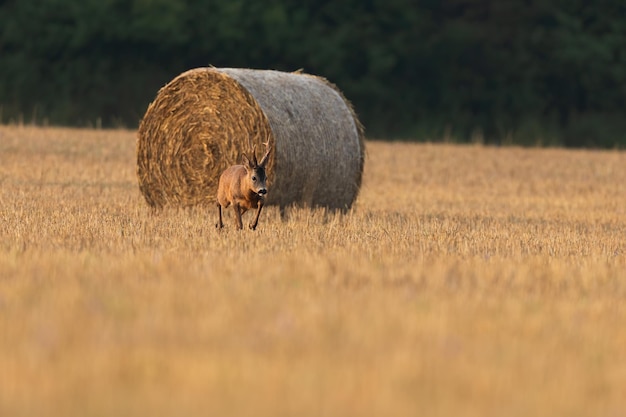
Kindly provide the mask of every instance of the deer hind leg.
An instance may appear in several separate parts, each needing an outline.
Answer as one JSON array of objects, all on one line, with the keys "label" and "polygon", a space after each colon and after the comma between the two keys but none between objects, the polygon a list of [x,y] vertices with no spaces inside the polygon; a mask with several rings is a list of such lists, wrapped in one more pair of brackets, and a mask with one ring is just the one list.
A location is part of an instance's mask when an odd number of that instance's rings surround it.
[{"label": "deer hind leg", "polygon": [[243,229],[242,216],[241,210],[239,205],[238,203],[234,203],[233,206],[235,213],[236,227],[239,229]]},{"label": "deer hind leg", "polygon": [[257,226],[259,218],[263,205],[263,201],[259,199],[257,211],[253,222],[249,224],[249,227],[251,230],[255,230]]},{"label": "deer hind leg", "polygon": [[220,203],[218,202],[217,204],[219,217],[218,218],[218,223],[216,224],[216,228],[221,229],[225,226],[223,224],[222,211],[222,207]]},{"label": "deer hind leg", "polygon": [[284,222],[288,220],[287,211],[285,210],[287,210],[286,206],[281,204],[279,207],[279,211],[281,220],[282,221]]}]

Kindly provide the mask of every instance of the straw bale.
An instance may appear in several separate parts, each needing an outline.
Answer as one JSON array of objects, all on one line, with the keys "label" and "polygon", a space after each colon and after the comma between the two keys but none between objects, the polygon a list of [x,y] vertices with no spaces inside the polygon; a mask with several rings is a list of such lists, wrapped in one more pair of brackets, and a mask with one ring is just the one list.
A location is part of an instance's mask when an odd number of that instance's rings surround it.
[{"label": "straw bale", "polygon": [[281,205],[320,206],[336,209],[349,209],[357,197],[361,182],[365,152],[363,130],[351,105],[334,85],[323,78],[301,73],[289,73],[276,71],[210,67],[195,69],[182,73],[162,88],[148,108],[139,128],[137,143],[137,172],[140,190],[150,206],[157,208],[168,206],[184,207],[214,204],[219,176],[227,166],[240,163],[241,154],[250,152],[254,144],[261,151],[267,142],[272,150],[267,168],[268,190],[267,204]]}]

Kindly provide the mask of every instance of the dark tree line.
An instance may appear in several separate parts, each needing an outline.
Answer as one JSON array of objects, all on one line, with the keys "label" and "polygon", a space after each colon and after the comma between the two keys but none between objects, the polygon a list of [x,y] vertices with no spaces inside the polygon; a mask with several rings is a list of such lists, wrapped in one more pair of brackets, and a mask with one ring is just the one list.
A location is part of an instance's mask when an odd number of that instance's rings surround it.
[{"label": "dark tree line", "polygon": [[353,102],[370,137],[393,138],[440,139],[446,135],[463,141],[478,136],[489,142],[536,143],[605,147],[626,146],[626,3],[621,0],[418,0],[0,0],[0,122],[22,119],[69,125],[93,125],[98,119],[105,126],[135,127],[160,86],[188,68],[208,65],[298,70],[321,75],[336,83]]}]

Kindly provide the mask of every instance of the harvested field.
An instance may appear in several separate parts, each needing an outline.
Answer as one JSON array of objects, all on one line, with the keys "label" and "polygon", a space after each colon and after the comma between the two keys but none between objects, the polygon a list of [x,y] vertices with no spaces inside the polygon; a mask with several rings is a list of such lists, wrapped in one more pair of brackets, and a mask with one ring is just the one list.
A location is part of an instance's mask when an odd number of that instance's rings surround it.
[{"label": "harvested field", "polygon": [[258,231],[235,231],[228,209],[225,230],[215,230],[216,209],[164,210],[156,216],[145,203],[136,179],[135,132],[1,127],[0,135],[0,416],[88,416],[92,415],[363,416],[397,415],[464,416],[620,416],[626,407],[626,152],[582,151],[400,143],[369,141],[361,191],[349,214],[294,208],[282,222],[277,206],[264,209]]}]

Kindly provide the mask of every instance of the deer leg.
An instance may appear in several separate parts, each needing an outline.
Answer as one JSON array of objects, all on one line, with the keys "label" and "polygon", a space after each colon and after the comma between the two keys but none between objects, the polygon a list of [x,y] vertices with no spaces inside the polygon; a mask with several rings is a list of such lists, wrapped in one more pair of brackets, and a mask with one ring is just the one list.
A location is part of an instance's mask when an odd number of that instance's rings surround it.
[{"label": "deer leg", "polygon": [[257,211],[254,220],[249,226],[249,227],[251,230],[255,230],[257,226],[259,217],[263,206],[263,200],[259,200],[258,202]]},{"label": "deer leg", "polygon": [[224,224],[223,226],[222,212],[222,208],[221,204],[217,203],[218,211],[219,215],[218,220],[219,218],[217,225],[216,223],[216,228],[220,228],[219,229],[223,228]]},{"label": "deer leg", "polygon": [[243,227],[242,220],[242,216],[239,204],[237,203],[233,204],[236,220],[236,225],[238,229],[242,229]]}]

